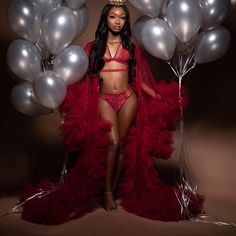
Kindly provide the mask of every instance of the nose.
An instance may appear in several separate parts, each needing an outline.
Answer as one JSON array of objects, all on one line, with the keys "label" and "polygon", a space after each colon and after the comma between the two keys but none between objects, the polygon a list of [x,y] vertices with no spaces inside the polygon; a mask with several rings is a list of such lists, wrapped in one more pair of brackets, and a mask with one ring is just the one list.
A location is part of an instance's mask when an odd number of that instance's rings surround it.
[{"label": "nose", "polygon": [[116,18],[116,20],[115,24],[118,25],[120,24],[120,19],[118,18]]}]

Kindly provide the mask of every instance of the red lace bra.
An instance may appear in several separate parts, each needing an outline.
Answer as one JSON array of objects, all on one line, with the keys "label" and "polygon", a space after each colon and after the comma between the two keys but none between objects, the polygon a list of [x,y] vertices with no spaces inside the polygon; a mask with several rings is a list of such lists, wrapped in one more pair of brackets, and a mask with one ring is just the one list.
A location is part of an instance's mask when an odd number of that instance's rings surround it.
[{"label": "red lace bra", "polygon": [[126,64],[127,66],[127,67],[123,68],[111,69],[103,69],[99,72],[113,72],[124,71],[128,71],[129,68],[128,67],[128,62],[130,58],[130,55],[128,50],[123,48],[123,46],[118,56],[116,56],[118,52],[121,45],[121,42],[118,47],[114,56],[112,57],[109,47],[107,46],[108,51],[110,55],[110,57],[108,57],[104,56],[104,60],[105,64],[109,62],[114,61],[118,62],[122,64]]}]

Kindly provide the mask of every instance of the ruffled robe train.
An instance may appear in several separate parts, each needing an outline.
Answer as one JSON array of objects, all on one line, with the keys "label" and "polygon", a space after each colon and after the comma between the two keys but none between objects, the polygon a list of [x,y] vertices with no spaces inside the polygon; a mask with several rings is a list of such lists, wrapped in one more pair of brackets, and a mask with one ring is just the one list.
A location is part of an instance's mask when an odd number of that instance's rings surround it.
[{"label": "ruffled robe train", "polygon": [[[156,82],[144,57],[137,44],[135,48],[136,68],[136,78],[131,85],[138,98],[138,106],[135,121],[124,140],[123,157],[121,161],[123,171],[117,191],[117,195],[121,200],[121,204],[127,211],[146,218],[164,221],[176,221],[184,219],[179,202],[176,196],[175,190],[180,191],[177,187],[164,184],[161,180],[154,164],[154,158],[168,159],[173,151],[172,142],[172,136],[176,122],[180,115],[180,103],[178,97],[178,85],[174,81],[168,84],[163,81]],[[21,202],[33,194],[38,189],[53,189],[50,193],[40,198],[36,197],[24,204],[22,218],[29,221],[42,224],[60,224],[70,219],[72,215],[78,217],[92,210],[94,206],[94,200],[103,189],[106,175],[105,166],[106,155],[109,144],[108,134],[112,125],[101,119],[98,114],[99,86],[98,79],[87,74],[82,82],[79,82],[68,87],[67,95],[63,103],[60,107],[61,112],[65,114],[64,121],[61,126],[64,137],[65,149],[70,153],[78,153],[75,166],[70,172],[64,184],[59,186],[53,184],[48,180],[42,182],[35,188],[30,188],[21,195]],[[189,210],[193,216],[200,213],[202,209],[203,198],[194,194],[189,205]],[[152,88],[158,96],[154,99],[143,90],[143,83]],[[85,48],[88,54],[93,42],[89,42]],[[182,106],[186,106],[186,99],[182,99]]]}]

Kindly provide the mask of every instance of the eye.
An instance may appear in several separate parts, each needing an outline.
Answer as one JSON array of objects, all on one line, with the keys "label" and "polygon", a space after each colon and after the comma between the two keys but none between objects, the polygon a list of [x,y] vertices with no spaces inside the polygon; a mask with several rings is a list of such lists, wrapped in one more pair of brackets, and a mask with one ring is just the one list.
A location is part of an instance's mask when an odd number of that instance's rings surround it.
[{"label": "eye", "polygon": [[122,16],[121,18],[122,20],[126,20],[126,16]]},{"label": "eye", "polygon": [[109,18],[114,19],[116,17],[114,15],[110,15]]}]

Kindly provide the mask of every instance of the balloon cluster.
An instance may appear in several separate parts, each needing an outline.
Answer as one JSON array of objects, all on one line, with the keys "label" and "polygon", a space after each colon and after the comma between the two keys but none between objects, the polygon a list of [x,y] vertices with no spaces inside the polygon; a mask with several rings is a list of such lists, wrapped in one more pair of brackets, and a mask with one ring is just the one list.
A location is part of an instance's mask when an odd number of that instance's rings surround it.
[{"label": "balloon cluster", "polygon": [[135,23],[134,28],[134,35],[136,39],[148,52],[154,56],[167,61],[173,71],[178,79],[179,83],[180,118],[179,135],[179,177],[178,186],[180,191],[176,191],[176,196],[181,206],[181,212],[184,218],[192,219],[194,217],[189,210],[189,204],[191,201],[192,197],[196,195],[197,186],[193,182],[188,172],[187,163],[187,158],[184,140],[184,129],[182,100],[181,87],[182,78],[198,63],[205,63],[213,61],[223,56],[226,52],[230,43],[230,35],[227,29],[219,25],[223,22],[230,9],[231,0],[139,0],[130,0],[131,4],[138,8],[144,15],[139,18]]},{"label": "balloon cluster", "polygon": [[59,106],[64,99],[67,85],[71,84],[81,79],[87,71],[88,63],[88,59],[87,55],[83,49],[76,45],[71,45],[72,41],[83,33],[88,24],[89,16],[88,9],[84,0],[65,0],[63,3],[62,0],[11,0],[7,10],[7,16],[8,22],[13,31],[21,38],[14,41],[10,44],[7,53],[7,62],[10,69],[20,80],[20,84],[16,85],[12,90],[11,97],[12,103],[16,109],[23,113],[28,115],[49,114]]},{"label": "balloon cluster", "polygon": [[228,14],[230,7],[230,0],[148,0],[130,0],[130,3],[140,10],[144,15],[139,18],[135,23],[134,28],[134,35],[137,41],[152,55],[161,59],[168,61],[172,69],[178,78],[182,78],[190,69],[194,67],[196,63],[205,63],[213,61],[223,56],[226,52],[230,43],[230,35],[227,29],[221,26],[220,25]]}]

